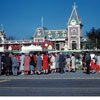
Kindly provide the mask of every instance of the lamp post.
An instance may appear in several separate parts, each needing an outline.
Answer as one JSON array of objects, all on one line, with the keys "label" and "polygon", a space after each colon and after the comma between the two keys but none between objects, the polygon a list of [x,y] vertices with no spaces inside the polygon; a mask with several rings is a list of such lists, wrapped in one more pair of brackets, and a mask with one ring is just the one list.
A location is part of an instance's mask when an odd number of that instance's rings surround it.
[{"label": "lamp post", "polygon": [[55,51],[56,49],[56,35],[55,37]]},{"label": "lamp post", "polygon": [[38,39],[38,45],[39,47],[39,42],[40,42]]},{"label": "lamp post", "polygon": [[97,43],[98,41],[96,37],[96,39],[96,50],[97,48]]}]

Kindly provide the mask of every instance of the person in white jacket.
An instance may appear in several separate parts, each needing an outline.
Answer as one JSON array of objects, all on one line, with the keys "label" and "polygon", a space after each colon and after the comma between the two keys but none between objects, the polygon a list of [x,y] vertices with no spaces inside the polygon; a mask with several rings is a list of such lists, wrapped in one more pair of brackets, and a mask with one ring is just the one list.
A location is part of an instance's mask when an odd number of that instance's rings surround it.
[{"label": "person in white jacket", "polygon": [[56,67],[55,66],[55,59],[56,61],[54,54],[52,54],[51,57],[50,61],[51,63],[50,67],[51,71],[51,72],[55,72]]}]

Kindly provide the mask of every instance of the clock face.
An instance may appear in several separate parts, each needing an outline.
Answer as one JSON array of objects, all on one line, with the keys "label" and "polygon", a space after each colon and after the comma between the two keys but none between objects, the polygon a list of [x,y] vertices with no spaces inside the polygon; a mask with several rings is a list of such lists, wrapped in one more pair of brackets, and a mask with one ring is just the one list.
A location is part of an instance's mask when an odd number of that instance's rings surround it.
[{"label": "clock face", "polygon": [[74,25],[76,24],[76,21],[73,19],[72,18],[71,24]]},{"label": "clock face", "polygon": [[42,34],[39,32],[36,34],[39,36]]}]

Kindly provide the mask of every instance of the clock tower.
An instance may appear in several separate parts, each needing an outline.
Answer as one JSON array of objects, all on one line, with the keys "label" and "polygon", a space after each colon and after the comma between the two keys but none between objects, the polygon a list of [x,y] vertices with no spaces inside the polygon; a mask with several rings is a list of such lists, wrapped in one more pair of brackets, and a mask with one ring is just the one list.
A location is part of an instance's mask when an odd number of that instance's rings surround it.
[{"label": "clock tower", "polygon": [[81,21],[76,10],[77,7],[76,4],[74,4],[72,13],[68,22],[68,49],[74,50],[75,49],[81,49],[81,48],[80,44],[81,46],[80,41],[81,43],[80,39],[81,41],[82,31],[82,26]]}]

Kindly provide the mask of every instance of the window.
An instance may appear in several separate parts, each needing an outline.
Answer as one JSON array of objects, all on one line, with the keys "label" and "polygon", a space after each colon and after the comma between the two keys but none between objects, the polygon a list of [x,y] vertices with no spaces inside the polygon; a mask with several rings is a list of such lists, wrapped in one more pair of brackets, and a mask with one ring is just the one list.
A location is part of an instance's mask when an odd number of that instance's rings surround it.
[{"label": "window", "polygon": [[63,37],[66,37],[66,34],[63,34]]},{"label": "window", "polygon": [[48,34],[48,37],[51,38],[52,36],[52,34]]},{"label": "window", "polygon": [[56,33],[56,37],[59,37],[59,32],[57,35]]},{"label": "window", "polygon": [[66,32],[64,30],[62,33],[63,38],[64,37],[66,37]]},{"label": "window", "polygon": [[72,35],[74,35],[75,37],[76,33],[76,29],[72,29],[71,33],[72,31]]},{"label": "window", "polygon": [[59,37],[59,32],[57,30],[55,33],[55,37]]}]

